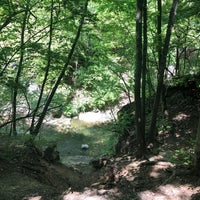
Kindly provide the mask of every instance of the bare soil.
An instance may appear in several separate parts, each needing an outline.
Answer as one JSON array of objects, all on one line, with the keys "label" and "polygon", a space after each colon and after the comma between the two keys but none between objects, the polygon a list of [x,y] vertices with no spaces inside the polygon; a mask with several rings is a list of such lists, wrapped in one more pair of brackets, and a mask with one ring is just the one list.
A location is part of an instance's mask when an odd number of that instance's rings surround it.
[{"label": "bare soil", "polygon": [[149,145],[149,151],[145,159],[136,159],[134,151],[124,155],[112,156],[105,156],[92,163],[96,167],[86,166],[68,167],[59,162],[50,162],[44,159],[41,152],[36,148],[32,146],[23,146],[12,144],[7,137],[1,137],[0,156],[0,200],[52,200],[56,199],[69,200],[170,200],[181,200],[200,199],[200,178],[196,176],[192,173],[192,160],[195,136],[197,128],[199,101],[189,96],[185,97],[179,92],[167,99],[168,105],[168,114],[164,118],[160,120],[159,140],[159,144],[157,148],[153,148]]}]

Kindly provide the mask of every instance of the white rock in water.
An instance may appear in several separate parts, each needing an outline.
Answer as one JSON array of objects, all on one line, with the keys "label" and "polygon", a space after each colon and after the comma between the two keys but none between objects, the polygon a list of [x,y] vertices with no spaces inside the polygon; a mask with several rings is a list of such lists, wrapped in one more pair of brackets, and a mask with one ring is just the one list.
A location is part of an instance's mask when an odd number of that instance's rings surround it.
[{"label": "white rock in water", "polygon": [[82,147],[80,148],[85,150],[89,148],[89,145],[87,144],[83,144],[80,146]]}]

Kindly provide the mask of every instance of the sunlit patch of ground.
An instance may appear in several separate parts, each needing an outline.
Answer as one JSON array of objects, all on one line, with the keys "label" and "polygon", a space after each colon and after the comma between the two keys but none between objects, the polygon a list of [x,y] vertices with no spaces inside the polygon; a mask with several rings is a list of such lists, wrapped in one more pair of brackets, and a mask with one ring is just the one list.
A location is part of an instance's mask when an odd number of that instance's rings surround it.
[{"label": "sunlit patch of ground", "polygon": [[82,192],[70,192],[67,194],[63,195],[62,200],[109,200],[114,199],[113,196],[115,196],[115,197],[119,195],[118,191],[115,189],[106,190],[104,189],[98,189],[100,190],[95,189],[85,188],[86,189]]},{"label": "sunlit patch of ground", "polygon": [[159,161],[152,167],[152,171],[150,173],[150,177],[157,178],[159,178],[160,174],[161,176],[161,171],[166,169],[170,167],[173,167],[172,163],[168,162]]},{"label": "sunlit patch of ground", "polygon": [[189,115],[183,113],[179,113],[172,119],[178,121],[184,120],[190,117]]},{"label": "sunlit patch of ground", "polygon": [[28,197],[23,198],[23,200],[42,200],[42,196],[39,196],[33,197],[30,196]]},{"label": "sunlit patch of ground", "polygon": [[182,185],[166,184],[168,185],[163,185],[158,187],[155,191],[149,190],[141,192],[138,195],[140,199],[141,200],[190,200],[192,195],[198,192],[200,188],[200,187],[192,189],[191,185]]},{"label": "sunlit patch of ground", "polygon": [[81,200],[107,200],[107,198],[100,196],[99,196],[95,194],[91,194],[85,193],[73,192],[75,193],[71,193],[69,194],[64,196],[63,199],[64,200],[76,200],[74,199]]}]

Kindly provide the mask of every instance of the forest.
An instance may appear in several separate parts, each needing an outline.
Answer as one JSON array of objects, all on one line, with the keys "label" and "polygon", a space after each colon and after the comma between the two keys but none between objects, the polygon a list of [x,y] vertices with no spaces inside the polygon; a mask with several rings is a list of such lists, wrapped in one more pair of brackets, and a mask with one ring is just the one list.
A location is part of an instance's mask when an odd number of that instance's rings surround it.
[{"label": "forest", "polygon": [[1,0],[0,7],[0,192],[0,200],[123,200],[152,200],[157,199],[172,200],[195,200],[200,199],[200,58],[200,0],[194,0],[80,0]]}]

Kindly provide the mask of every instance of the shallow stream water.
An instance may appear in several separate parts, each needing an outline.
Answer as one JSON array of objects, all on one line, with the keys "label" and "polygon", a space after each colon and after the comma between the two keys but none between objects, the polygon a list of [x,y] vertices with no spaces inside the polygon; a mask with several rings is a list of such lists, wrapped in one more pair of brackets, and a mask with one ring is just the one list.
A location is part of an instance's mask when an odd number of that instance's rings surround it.
[{"label": "shallow stream water", "polygon": [[[109,130],[105,129],[105,121],[109,122],[109,120],[108,115],[99,115],[96,113],[92,115],[86,114],[85,117],[86,115],[85,121],[83,115],[82,116],[81,121],[79,118],[71,119],[70,123],[72,131],[65,136],[62,140],[58,142],[57,146],[57,150],[59,151],[62,163],[69,166],[78,166],[82,165],[84,166],[88,166],[91,160],[99,156],[104,152],[104,148],[105,144],[111,135],[113,134],[111,130]],[[81,149],[81,144],[86,144],[90,147],[86,150]],[[99,119],[95,121],[95,117]],[[89,120],[89,116],[90,118],[92,120]]]}]

